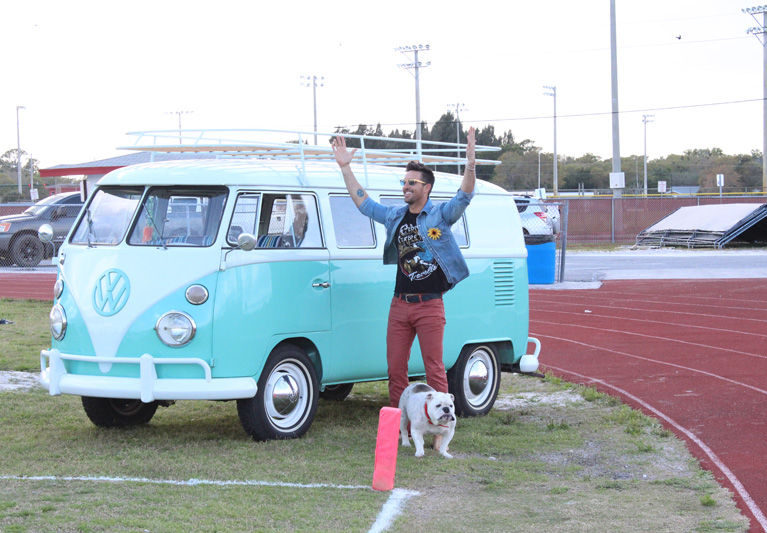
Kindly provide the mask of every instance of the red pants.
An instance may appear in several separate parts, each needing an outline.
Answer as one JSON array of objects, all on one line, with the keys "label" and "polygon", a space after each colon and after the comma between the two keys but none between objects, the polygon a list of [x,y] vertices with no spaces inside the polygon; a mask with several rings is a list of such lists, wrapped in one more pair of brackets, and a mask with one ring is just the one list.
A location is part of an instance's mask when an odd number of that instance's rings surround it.
[{"label": "red pants", "polygon": [[417,334],[424,363],[427,383],[439,392],[449,392],[443,358],[443,338],[445,322],[443,299],[437,299],[416,303],[408,303],[395,296],[390,305],[387,333],[387,356],[389,383],[390,406],[397,407],[403,390],[408,386],[408,364],[412,343]]}]

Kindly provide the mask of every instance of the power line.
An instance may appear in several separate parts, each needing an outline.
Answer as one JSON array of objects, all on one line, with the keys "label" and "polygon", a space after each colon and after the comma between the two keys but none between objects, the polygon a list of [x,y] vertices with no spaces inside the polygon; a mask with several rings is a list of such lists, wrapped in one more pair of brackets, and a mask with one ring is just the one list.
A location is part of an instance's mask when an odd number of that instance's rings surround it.
[{"label": "power line", "polygon": [[[619,111],[620,114],[635,113],[644,113],[651,112],[688,109],[704,107],[710,107],[758,102],[764,102],[766,98],[755,98],[753,99],[747,99],[727,101],[692,104],[657,107],[639,108]],[[465,124],[490,123],[535,120],[549,120],[553,118],[553,115],[535,115],[533,116],[464,120],[460,121]],[[557,114],[557,118],[578,118],[598,116],[612,115],[612,111],[605,111],[603,112],[591,112],[564,114]],[[352,128],[361,125],[400,126],[410,126],[412,122],[383,123],[376,121],[360,122],[355,122],[353,126],[347,125],[338,127]]]}]

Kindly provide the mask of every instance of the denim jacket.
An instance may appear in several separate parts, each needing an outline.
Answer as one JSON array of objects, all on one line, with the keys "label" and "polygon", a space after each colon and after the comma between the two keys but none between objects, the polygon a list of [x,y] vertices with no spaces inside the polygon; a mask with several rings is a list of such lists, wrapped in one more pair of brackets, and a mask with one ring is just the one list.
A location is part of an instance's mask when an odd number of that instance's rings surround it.
[{"label": "denim jacket", "polygon": [[[417,225],[425,247],[432,254],[443,271],[451,288],[469,275],[469,270],[451,230],[451,226],[458,221],[472,199],[474,193],[468,194],[460,189],[451,200],[436,205],[429,199],[417,217]],[[368,196],[359,207],[360,212],[385,226],[387,234],[383,260],[384,264],[395,264],[399,261],[394,235],[409,206],[385,206],[373,200]],[[440,235],[435,238],[429,236],[429,229],[436,229],[440,231],[431,233]]]}]

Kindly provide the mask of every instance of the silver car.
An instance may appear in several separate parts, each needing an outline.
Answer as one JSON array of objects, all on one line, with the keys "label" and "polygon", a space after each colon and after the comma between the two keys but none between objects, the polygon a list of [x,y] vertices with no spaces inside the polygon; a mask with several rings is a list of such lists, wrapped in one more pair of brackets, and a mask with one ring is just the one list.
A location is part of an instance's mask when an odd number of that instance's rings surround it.
[{"label": "silver car", "polygon": [[523,233],[524,235],[545,236],[550,236],[554,234],[554,229],[547,213],[546,206],[541,203],[538,199],[526,196],[515,196],[514,200],[521,217]]}]

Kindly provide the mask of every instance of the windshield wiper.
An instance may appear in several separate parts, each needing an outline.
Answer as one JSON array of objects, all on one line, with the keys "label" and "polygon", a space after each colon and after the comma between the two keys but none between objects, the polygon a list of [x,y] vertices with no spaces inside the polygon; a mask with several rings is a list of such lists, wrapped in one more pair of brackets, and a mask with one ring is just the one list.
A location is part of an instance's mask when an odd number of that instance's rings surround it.
[{"label": "windshield wiper", "polygon": [[87,244],[89,248],[93,247],[91,239],[92,236],[93,226],[90,208],[87,208],[86,211],[87,232]]},{"label": "windshield wiper", "polygon": [[162,231],[158,228],[149,210],[146,210],[146,218],[151,226],[158,235],[163,248],[163,249],[167,249],[167,243]]}]

